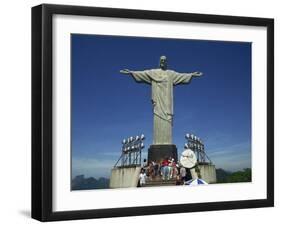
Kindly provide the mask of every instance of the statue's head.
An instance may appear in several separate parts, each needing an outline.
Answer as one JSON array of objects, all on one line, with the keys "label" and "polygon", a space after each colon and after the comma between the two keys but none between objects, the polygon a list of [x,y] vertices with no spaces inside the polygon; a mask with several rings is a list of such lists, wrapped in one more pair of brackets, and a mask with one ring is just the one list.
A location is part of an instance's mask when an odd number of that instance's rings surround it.
[{"label": "statue's head", "polygon": [[166,56],[161,56],[160,59],[159,65],[161,69],[166,70],[167,68],[167,60]]}]

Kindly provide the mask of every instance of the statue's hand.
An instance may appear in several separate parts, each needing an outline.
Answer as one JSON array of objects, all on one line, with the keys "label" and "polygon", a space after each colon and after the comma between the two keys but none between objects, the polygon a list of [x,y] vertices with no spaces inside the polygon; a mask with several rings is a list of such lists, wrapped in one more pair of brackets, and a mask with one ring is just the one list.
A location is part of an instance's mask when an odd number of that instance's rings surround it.
[{"label": "statue's hand", "polygon": [[198,77],[202,76],[204,74],[201,72],[195,72],[194,71],[193,76]]},{"label": "statue's hand", "polygon": [[131,73],[129,69],[124,69],[119,71],[121,72],[119,73],[126,74],[130,74]]}]

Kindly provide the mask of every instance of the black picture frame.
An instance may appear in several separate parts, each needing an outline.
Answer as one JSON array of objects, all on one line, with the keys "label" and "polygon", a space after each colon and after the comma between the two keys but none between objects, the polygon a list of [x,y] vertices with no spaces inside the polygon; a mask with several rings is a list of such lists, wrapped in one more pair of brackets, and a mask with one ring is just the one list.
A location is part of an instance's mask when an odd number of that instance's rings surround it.
[{"label": "black picture frame", "polygon": [[[57,5],[43,4],[32,8],[32,218],[42,221],[71,220],[76,219],[118,217],[127,216],[189,212],[219,210],[239,209],[246,208],[269,207],[274,206],[274,19],[260,18],[198,14],[167,12],[123,9]],[[97,209],[93,210],[79,210],[56,212],[52,210],[52,129],[52,100],[53,96],[52,91],[53,84],[52,73],[52,18],[54,14],[75,15],[106,17],[144,19],[152,20],[173,21],[204,23],[236,25],[259,26],[267,27],[267,198],[255,200],[216,202],[188,204],[177,204],[153,206],[122,208]]]}]

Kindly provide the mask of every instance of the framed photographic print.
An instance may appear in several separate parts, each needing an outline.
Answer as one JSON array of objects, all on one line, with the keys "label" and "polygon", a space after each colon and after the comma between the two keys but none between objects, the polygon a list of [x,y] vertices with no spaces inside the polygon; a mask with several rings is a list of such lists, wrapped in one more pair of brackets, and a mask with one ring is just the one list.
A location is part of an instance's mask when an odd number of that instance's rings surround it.
[{"label": "framed photographic print", "polygon": [[245,208],[269,207],[274,205],[274,96],[274,19],[136,10],[43,4],[32,8],[32,217],[41,221],[47,221],[173,213]]}]

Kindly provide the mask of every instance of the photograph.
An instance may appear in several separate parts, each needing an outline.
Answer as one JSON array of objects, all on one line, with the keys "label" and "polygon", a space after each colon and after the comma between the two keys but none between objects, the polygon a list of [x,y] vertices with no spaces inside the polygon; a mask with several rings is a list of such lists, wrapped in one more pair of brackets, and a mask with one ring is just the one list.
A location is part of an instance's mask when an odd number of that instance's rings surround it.
[{"label": "photograph", "polygon": [[69,178],[71,191],[102,189],[124,189],[128,188],[143,189],[164,186],[226,186],[220,184],[241,183],[252,183],[252,42],[148,37],[70,33],[71,63],[71,160],[71,178]]},{"label": "photograph", "polygon": [[277,194],[281,188],[281,166],[277,162],[281,157],[281,117],[281,90],[278,86],[281,82],[281,73],[278,55],[281,50],[281,31],[280,27],[281,17],[278,1],[260,1],[255,4],[246,0],[224,1],[220,0],[206,1],[142,1],[113,0],[101,1],[51,0],[46,2],[37,0],[17,1],[2,1],[1,26],[1,115],[0,120],[2,161],[1,166],[1,212],[0,225],[38,226],[46,222],[61,226],[96,226],[191,225],[205,224],[209,226],[266,225],[270,222],[278,222],[281,209],[281,196]]}]

